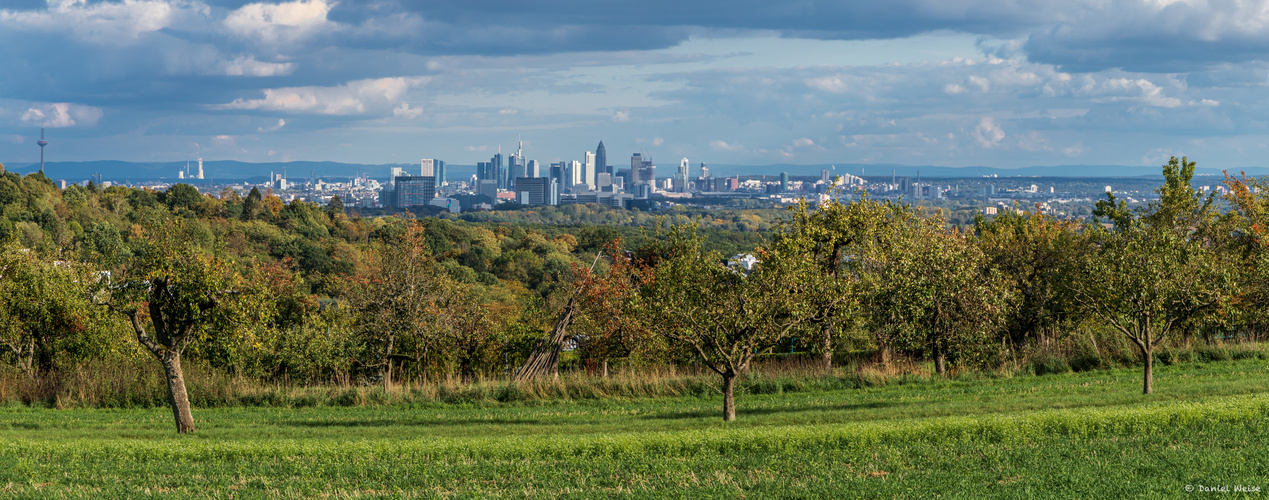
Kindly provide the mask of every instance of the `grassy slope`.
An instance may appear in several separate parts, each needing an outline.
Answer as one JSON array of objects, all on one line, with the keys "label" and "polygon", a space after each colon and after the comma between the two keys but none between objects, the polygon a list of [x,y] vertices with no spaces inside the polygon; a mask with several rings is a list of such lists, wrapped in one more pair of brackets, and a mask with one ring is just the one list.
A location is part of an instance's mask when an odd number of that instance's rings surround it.
[{"label": "grassy slope", "polygon": [[1136,369],[1051,376],[898,385],[851,391],[743,396],[737,423],[722,425],[718,397],[516,405],[329,408],[233,408],[196,411],[198,435],[173,436],[169,414],[159,410],[90,410],[0,409],[0,496],[69,496],[142,495],[145,491],[212,496],[335,493],[341,496],[489,496],[629,494],[735,497],[744,492],[770,496],[831,497],[1031,497],[1178,496],[1186,485],[1269,486],[1269,364],[1255,360],[1159,367],[1155,396],[1141,396]]}]

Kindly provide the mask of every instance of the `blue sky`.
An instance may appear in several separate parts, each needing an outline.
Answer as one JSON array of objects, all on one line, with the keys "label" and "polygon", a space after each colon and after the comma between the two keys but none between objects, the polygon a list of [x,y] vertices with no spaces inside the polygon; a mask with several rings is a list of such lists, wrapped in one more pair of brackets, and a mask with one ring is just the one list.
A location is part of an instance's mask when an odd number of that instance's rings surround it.
[{"label": "blue sky", "polygon": [[39,126],[48,126],[48,160],[182,161],[192,159],[259,161],[324,160],[362,163],[412,163],[423,157],[470,165],[523,139],[528,157],[544,162],[578,159],[603,139],[613,165],[641,150],[667,166],[686,156],[694,163],[763,164],[873,163],[1010,167],[1071,164],[1159,165],[1171,155],[1188,155],[1206,167],[1269,166],[1265,144],[1269,110],[1269,1],[1205,0],[930,0],[852,1],[786,0],[339,1],[249,2],[228,0],[6,0],[0,8],[0,162],[15,166],[37,161]]}]

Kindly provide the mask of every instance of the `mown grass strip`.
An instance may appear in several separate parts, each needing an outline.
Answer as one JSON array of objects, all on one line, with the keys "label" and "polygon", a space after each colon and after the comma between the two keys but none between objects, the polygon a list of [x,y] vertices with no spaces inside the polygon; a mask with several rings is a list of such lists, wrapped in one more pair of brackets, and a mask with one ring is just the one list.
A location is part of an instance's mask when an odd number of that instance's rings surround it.
[{"label": "mown grass strip", "polygon": [[1134,407],[1044,410],[973,417],[960,417],[733,429],[723,425],[702,429],[609,435],[587,435],[572,439],[539,436],[469,437],[448,439],[364,440],[309,442],[299,440],[207,441],[198,438],[154,441],[83,440],[66,443],[19,439],[0,445],[0,457],[16,465],[58,461],[128,460],[166,462],[245,460],[298,458],[375,460],[380,459],[427,460],[440,457],[507,460],[532,459],[663,457],[690,457],[717,454],[781,454],[843,449],[857,450],[886,445],[924,443],[954,446],[963,443],[1021,444],[1049,437],[1096,439],[1110,436],[1190,433],[1219,428],[1262,427],[1269,423],[1269,395],[1246,395],[1197,401],[1170,402]]}]

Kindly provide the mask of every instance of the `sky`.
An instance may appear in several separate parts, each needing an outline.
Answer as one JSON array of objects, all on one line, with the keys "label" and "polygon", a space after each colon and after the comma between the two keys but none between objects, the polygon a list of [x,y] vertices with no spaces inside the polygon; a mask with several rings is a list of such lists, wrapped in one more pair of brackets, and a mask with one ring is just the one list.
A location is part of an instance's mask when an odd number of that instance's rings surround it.
[{"label": "sky", "polygon": [[49,161],[182,161],[198,158],[260,162],[307,160],[359,163],[414,163],[425,157],[469,165],[524,144],[526,156],[544,163],[580,159],[603,139],[611,164],[620,165],[638,151],[669,167],[680,161],[749,165],[841,163],[1010,167],[1042,165],[1160,165],[1173,155],[1187,155],[1204,167],[1269,166],[1269,0],[856,0],[540,0],[307,0],[259,3],[234,0],[0,0],[0,161],[13,167],[39,161],[39,127],[47,127]]}]

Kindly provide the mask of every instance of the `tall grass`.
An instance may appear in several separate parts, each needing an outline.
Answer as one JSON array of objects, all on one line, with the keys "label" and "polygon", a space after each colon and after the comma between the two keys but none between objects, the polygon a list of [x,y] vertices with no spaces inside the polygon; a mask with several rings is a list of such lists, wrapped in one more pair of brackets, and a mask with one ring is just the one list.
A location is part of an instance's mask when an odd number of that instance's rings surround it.
[{"label": "tall grass", "polygon": [[[510,403],[530,404],[547,401],[656,398],[661,397],[707,397],[719,394],[719,377],[711,371],[693,366],[625,367],[604,378],[581,370],[561,372],[558,377],[515,383],[500,378],[408,380],[390,387],[350,384],[347,379],[319,385],[299,386],[240,377],[196,363],[188,363],[184,370],[191,403],[197,407],[268,406],[285,407],[340,406],[366,406],[396,404],[429,404],[474,405]],[[105,361],[97,360],[57,369],[34,378],[11,368],[0,369],[0,404],[61,408],[142,408],[167,406],[166,383],[158,364],[146,359]],[[792,356],[764,359],[740,379],[737,389],[740,394],[769,394],[841,390],[897,384],[926,383],[937,379],[929,363],[898,356],[883,365],[864,356],[842,355],[845,363],[827,371],[818,357]],[[1094,348],[1089,343],[1069,342],[1040,343],[1018,351],[992,369],[955,368],[950,376],[956,379],[990,378],[1041,375],[1136,366],[1141,362],[1126,345],[1102,342]],[[1155,353],[1160,364],[1197,363],[1255,358],[1269,360],[1269,345],[1250,343],[1171,345]]]}]

